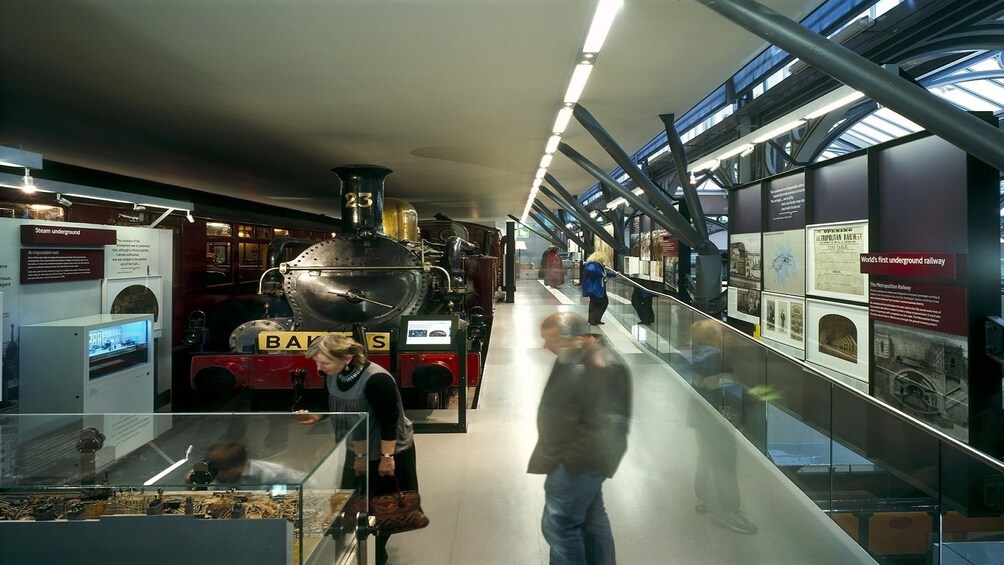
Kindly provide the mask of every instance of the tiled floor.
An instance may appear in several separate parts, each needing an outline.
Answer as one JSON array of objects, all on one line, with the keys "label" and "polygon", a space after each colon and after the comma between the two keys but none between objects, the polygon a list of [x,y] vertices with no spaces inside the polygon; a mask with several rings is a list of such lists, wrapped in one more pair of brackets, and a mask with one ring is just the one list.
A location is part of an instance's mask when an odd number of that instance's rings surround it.
[{"label": "tiled floor", "polygon": [[[601,329],[612,346],[619,349],[631,366],[634,385],[634,411],[629,450],[615,477],[604,484],[604,499],[613,524],[620,564],[772,564],[869,563],[874,562],[712,409],[694,411],[691,403],[697,394],[662,362],[634,347],[627,331],[608,314]],[[539,527],[543,498],[543,476],[526,474],[526,463],[536,440],[535,415],[540,394],[554,357],[540,347],[539,323],[546,315],[562,309],[585,313],[585,304],[572,285],[550,290],[533,280],[519,280],[514,304],[498,305],[478,409],[469,412],[469,431],[465,434],[422,434],[416,439],[423,506],[433,522],[427,529],[393,536],[388,547],[393,565],[535,564],[548,562],[548,552]],[[698,456],[698,441],[711,459],[730,460],[729,450],[736,450],[736,466],[730,469],[718,467],[728,479],[732,470],[738,483],[744,514],[760,528],[754,536],[738,533],[715,525],[708,514],[695,513],[694,479]]]}]

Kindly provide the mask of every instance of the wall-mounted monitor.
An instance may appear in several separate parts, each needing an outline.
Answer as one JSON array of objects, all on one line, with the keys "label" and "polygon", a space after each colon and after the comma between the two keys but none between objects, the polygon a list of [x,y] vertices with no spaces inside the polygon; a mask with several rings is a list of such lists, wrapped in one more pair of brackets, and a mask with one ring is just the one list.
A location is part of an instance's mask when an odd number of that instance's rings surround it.
[{"label": "wall-mounted monitor", "polygon": [[434,351],[455,350],[458,325],[458,317],[454,315],[401,316],[401,328],[399,332],[398,347],[399,351]]}]

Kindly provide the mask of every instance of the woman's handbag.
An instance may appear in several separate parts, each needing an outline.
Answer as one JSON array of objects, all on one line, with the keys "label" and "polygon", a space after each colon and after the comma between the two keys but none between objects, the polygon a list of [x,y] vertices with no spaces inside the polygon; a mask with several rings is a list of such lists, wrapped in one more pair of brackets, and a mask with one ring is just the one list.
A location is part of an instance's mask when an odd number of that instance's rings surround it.
[{"label": "woman's handbag", "polygon": [[429,525],[430,521],[421,508],[421,499],[418,491],[410,490],[401,491],[398,486],[398,491],[391,493],[370,497],[370,512],[376,519],[376,525],[380,535],[386,535],[424,528]]},{"label": "woman's handbag", "polygon": [[[394,479],[397,488],[396,492],[374,496],[369,499],[369,514],[375,517],[376,523],[379,533],[388,535],[423,528],[429,525],[430,521],[421,508],[421,501],[420,494],[413,490],[401,490],[396,475]],[[355,496],[346,504],[345,513],[353,519],[357,513],[365,510],[361,497]]]}]

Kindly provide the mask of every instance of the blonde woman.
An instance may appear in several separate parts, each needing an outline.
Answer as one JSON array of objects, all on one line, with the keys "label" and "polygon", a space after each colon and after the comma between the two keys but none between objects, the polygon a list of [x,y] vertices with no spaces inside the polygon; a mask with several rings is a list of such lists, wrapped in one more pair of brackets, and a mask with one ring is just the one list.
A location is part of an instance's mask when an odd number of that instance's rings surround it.
[{"label": "blonde woman", "polygon": [[[343,488],[353,488],[351,482],[354,474],[360,475],[369,467],[369,497],[401,490],[418,490],[416,463],[412,423],[405,415],[397,384],[392,375],[384,368],[367,360],[363,347],[350,337],[328,334],[313,340],[305,355],[315,362],[318,372],[325,380],[329,409],[333,412],[369,412],[369,457],[366,451],[366,430],[360,430],[361,436],[352,438],[344,476],[349,484],[342,484]],[[376,561],[379,565],[388,560],[386,546],[389,535],[377,535],[376,540]],[[300,412],[299,420],[303,424],[312,424],[320,420],[319,415]],[[380,477],[396,477],[397,481],[385,479]]]},{"label": "blonde woman", "polygon": [[602,252],[597,251],[591,254],[586,260],[581,284],[583,297],[589,297],[588,316],[588,324],[597,325],[603,324],[601,319],[609,303],[605,289],[606,278],[617,273],[608,269],[609,258]]}]

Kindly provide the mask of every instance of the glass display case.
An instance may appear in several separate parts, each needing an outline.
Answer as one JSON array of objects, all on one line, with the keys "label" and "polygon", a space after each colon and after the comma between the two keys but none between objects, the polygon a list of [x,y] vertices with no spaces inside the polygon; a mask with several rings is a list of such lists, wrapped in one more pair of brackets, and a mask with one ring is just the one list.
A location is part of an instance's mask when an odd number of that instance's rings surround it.
[{"label": "glass display case", "polygon": [[[128,414],[112,419],[102,414],[42,414],[0,415],[0,563],[175,563],[197,558],[201,562],[309,564],[354,562],[356,555],[355,516],[346,516],[347,508],[364,508],[366,476],[351,471],[352,451],[368,429],[366,413],[323,413],[321,421],[307,425],[290,413],[251,413],[247,414]],[[133,420],[133,426],[155,430],[151,439],[119,456],[105,441],[108,420],[120,425],[122,419]]]},{"label": "glass display case", "polygon": [[20,373],[21,377],[20,408],[21,413],[95,413],[117,411],[140,413],[153,412],[154,385],[152,316],[148,314],[97,314],[21,326]]}]

